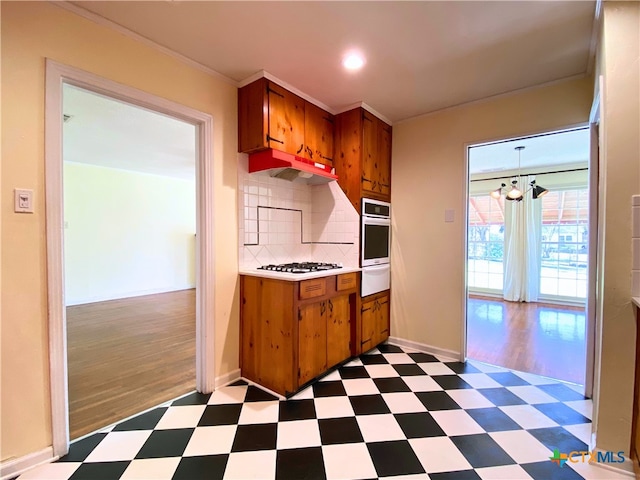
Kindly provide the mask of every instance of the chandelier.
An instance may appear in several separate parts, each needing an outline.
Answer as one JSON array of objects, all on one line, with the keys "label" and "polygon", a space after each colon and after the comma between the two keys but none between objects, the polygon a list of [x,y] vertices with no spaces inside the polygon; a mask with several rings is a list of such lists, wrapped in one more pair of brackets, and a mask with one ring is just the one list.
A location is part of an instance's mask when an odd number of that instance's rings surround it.
[{"label": "chandelier", "polygon": [[[521,153],[525,146],[518,146],[514,149],[518,151],[518,162],[517,179],[515,178],[511,181],[510,188],[506,191],[505,198],[506,200],[519,202],[523,200],[525,194],[530,190],[532,191],[532,198],[536,199],[541,197],[548,193],[548,190],[536,184],[536,180],[533,180],[529,183],[530,189],[523,193],[518,187],[518,183],[521,177],[520,173],[521,165]],[[503,193],[503,190],[508,186],[503,182],[500,187],[494,190],[490,194],[490,196],[495,199],[499,199]]]}]

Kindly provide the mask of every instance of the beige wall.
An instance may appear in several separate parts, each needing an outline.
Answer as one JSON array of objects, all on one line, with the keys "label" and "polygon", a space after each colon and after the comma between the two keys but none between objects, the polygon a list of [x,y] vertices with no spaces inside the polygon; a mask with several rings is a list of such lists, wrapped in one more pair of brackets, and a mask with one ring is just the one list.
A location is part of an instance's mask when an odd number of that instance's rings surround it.
[{"label": "beige wall", "polygon": [[[226,83],[106,28],[94,24],[49,3],[1,2],[2,88],[1,242],[2,246],[1,271],[2,292],[1,297],[2,342],[1,371],[1,460],[20,456],[51,446],[48,351],[44,179],[44,125],[45,57],[157,95],[213,115],[214,135],[216,295],[216,375],[228,372],[238,367],[238,328],[236,168],[236,87]],[[12,190],[17,187],[35,189],[35,214],[13,214]]]},{"label": "beige wall", "polygon": [[631,433],[636,325],[633,306],[630,301],[632,256],[631,243],[631,196],[640,192],[640,2],[604,2],[604,23],[598,61],[604,80],[604,92],[602,96],[600,140],[601,168],[600,203],[602,207],[600,233],[605,238],[600,250],[603,269],[599,290],[602,299],[598,325],[602,332],[601,344],[598,413],[595,426],[597,446],[602,449],[628,452]]},{"label": "beige wall", "polygon": [[[466,144],[552,130],[587,122],[592,100],[592,79],[584,78],[481,102],[411,119],[394,126],[392,175],[393,235],[392,258],[392,336],[460,353],[464,316],[463,309],[465,262],[465,218],[467,181],[465,177]],[[445,209],[454,209],[454,223],[444,223]]]}]

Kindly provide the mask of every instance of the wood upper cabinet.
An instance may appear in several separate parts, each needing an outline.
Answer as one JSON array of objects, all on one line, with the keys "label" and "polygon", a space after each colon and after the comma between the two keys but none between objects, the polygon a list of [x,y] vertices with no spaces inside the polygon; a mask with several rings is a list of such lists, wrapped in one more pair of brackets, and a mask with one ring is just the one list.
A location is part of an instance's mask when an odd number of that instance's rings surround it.
[{"label": "wood upper cabinet", "polygon": [[304,131],[305,103],[303,99],[265,78],[261,78],[239,89],[238,94],[238,152],[250,153],[268,148],[273,148],[293,154],[301,154],[304,147]]},{"label": "wood upper cabinet", "polygon": [[238,96],[238,152],[250,153],[269,148],[275,149],[306,158],[315,162],[332,165],[334,152],[334,119],[331,114],[264,77],[239,89]]},{"label": "wood upper cabinet", "polygon": [[375,191],[377,188],[376,182],[378,174],[376,173],[378,153],[377,122],[377,118],[365,110],[362,110],[362,165],[361,186],[362,190],[369,191]]},{"label": "wood upper cabinet", "polygon": [[293,154],[302,155],[304,147],[305,123],[305,101],[301,98],[285,89],[270,81],[267,82],[269,129],[268,134],[269,147],[287,152]]},{"label": "wood upper cabinet", "polygon": [[242,376],[283,395],[291,395],[305,384],[322,374],[332,367],[350,358],[356,321],[357,281],[349,288],[345,287],[350,283],[341,279],[344,274],[302,281],[285,281],[253,276],[241,275],[241,319],[240,364]]},{"label": "wood upper cabinet", "polygon": [[333,165],[334,145],[334,117],[330,114],[319,107],[309,102],[305,102],[305,119],[304,142],[305,142],[304,153],[305,158],[321,163],[329,165]]},{"label": "wood upper cabinet", "polygon": [[376,168],[376,178],[378,191],[387,198],[390,198],[391,170],[392,127],[379,120],[377,127],[377,134],[378,156]]},{"label": "wood upper cabinet", "polygon": [[377,197],[381,196],[388,200],[390,196],[391,127],[370,113],[363,110],[363,123],[362,127],[363,131],[362,176],[362,189],[364,197],[372,196]]},{"label": "wood upper cabinet", "polygon": [[384,341],[389,337],[389,292],[382,293],[363,298],[361,309],[361,336],[362,352],[368,351]]},{"label": "wood upper cabinet", "polygon": [[340,114],[336,116],[334,164],[339,184],[358,212],[360,211],[360,201],[364,196],[390,202],[391,166],[391,150],[392,128],[369,112],[361,108],[357,108]]}]

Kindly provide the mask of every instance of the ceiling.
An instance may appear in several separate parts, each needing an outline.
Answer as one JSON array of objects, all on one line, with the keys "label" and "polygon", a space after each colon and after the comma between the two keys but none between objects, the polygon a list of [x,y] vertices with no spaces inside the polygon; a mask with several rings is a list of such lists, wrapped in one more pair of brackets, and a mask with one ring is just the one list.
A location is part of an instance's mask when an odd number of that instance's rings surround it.
[{"label": "ceiling", "polygon": [[188,123],[112,99],[80,88],[65,84],[63,88],[63,114],[72,116],[64,123],[63,134],[63,161],[81,163],[195,181],[196,137],[196,127]]},{"label": "ceiling", "polygon": [[[374,2],[330,1],[281,2],[207,1],[80,1],[73,4],[101,16],[220,73],[237,83],[262,70],[284,81],[336,111],[362,101],[394,122],[459,104],[586,73],[592,60],[592,35],[596,1],[471,1],[467,2],[445,1]],[[350,49],[359,49],[367,60],[360,72],[346,72],[341,65],[341,56]]]}]

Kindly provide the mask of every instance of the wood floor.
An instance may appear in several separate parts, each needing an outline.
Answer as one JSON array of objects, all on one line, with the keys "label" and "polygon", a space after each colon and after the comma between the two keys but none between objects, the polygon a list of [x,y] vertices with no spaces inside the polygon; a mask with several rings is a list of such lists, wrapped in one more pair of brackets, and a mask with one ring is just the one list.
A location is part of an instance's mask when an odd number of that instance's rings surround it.
[{"label": "wood floor", "polygon": [[521,303],[483,297],[469,296],[467,308],[467,356],[472,359],[520,371],[532,373],[584,385],[585,372],[585,340],[586,320],[584,308],[538,303]]},{"label": "wood floor", "polygon": [[195,289],[67,307],[68,365],[70,438],[74,439],[195,389]]}]

